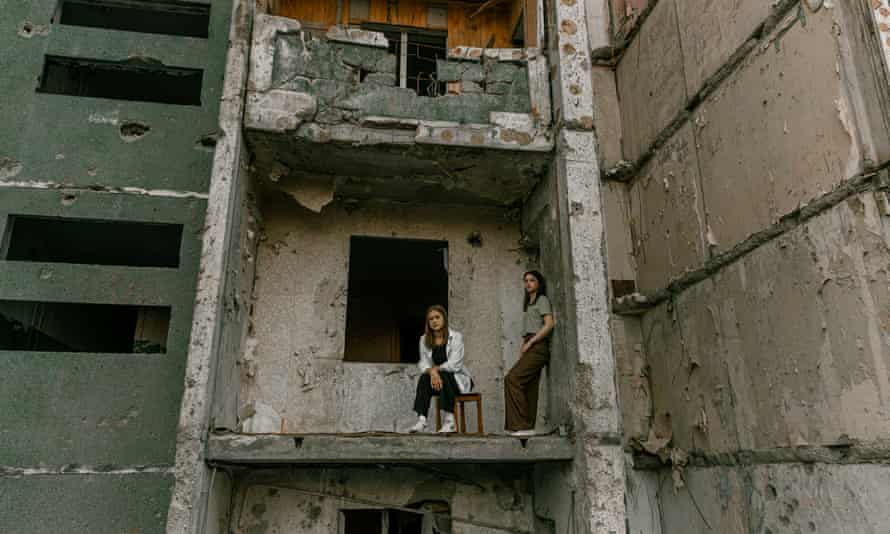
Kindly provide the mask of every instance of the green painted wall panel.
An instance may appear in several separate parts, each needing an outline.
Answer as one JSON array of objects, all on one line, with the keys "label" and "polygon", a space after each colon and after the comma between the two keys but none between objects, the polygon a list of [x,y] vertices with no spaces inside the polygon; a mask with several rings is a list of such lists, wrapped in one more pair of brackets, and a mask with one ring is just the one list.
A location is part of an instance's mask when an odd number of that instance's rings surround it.
[{"label": "green painted wall panel", "polygon": [[163,474],[140,474],[120,476],[111,474],[91,475],[66,474],[17,478],[0,478],[0,533],[13,534],[159,534],[164,532],[168,503],[173,482],[172,476]]},{"label": "green painted wall panel", "polygon": [[[20,163],[20,171],[12,179],[19,181],[45,181],[76,185],[128,186],[152,189],[170,189],[207,192],[213,153],[199,143],[200,139],[217,131],[217,120],[224,69],[231,1],[212,2],[210,36],[206,39],[126,32],[50,24],[56,2],[45,0],[5,9],[0,28],[0,68],[5,73],[0,79],[0,112],[5,122],[0,129],[0,161],[9,157]],[[95,59],[124,60],[128,58],[150,58],[169,65],[204,69],[201,107],[36,93],[46,53]],[[127,142],[120,137],[120,126],[127,121],[136,121],[150,126],[148,133],[137,141]],[[36,26],[29,38],[21,37],[18,32],[26,20]]]},{"label": "green painted wall panel", "polygon": [[[173,464],[206,203],[205,198],[178,198],[176,191],[207,193],[214,150],[198,141],[217,132],[232,0],[200,0],[212,6],[208,40],[51,24],[59,0],[6,1],[0,23],[0,183],[0,222],[0,236],[5,236],[8,214],[21,214],[184,224],[180,267],[171,269],[13,262],[0,261],[0,299],[171,305],[172,311],[166,354],[97,354],[0,351],[0,374],[5,378],[0,393],[0,466],[14,469],[43,467],[53,469],[74,465],[126,470],[119,474],[11,475],[0,470],[0,533],[162,533],[174,477],[167,472]],[[200,107],[37,93],[46,53],[95,59],[151,58],[169,66],[200,68],[204,71]],[[135,120],[151,128],[139,139],[121,137],[121,124]],[[153,191],[156,195],[121,194],[124,187]],[[138,473],[142,465],[161,466],[163,473]],[[19,34],[26,21],[33,29],[27,37]],[[39,181],[51,184],[49,189],[34,188]]]},{"label": "green painted wall panel", "polygon": [[33,300],[57,302],[78,302],[104,304],[173,305],[191,308],[192,302],[188,297],[193,294],[194,279],[184,277],[174,269],[84,265],[56,263],[0,262],[0,297],[13,300]]},{"label": "green painted wall panel", "polygon": [[4,407],[0,414],[0,464],[14,467],[59,466],[68,464],[125,466],[132,465],[168,466],[173,464],[185,355],[183,350],[177,350],[163,354],[93,354],[16,352],[0,351],[0,367],[4,376],[17,378],[6,383],[0,396],[0,402]]}]

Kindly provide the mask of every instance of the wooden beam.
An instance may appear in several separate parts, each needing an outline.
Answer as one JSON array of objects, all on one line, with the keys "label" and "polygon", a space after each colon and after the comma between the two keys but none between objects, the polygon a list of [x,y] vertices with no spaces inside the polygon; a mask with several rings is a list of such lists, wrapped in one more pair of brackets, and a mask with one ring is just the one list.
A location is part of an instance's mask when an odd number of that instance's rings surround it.
[{"label": "wooden beam", "polygon": [[477,10],[472,13],[469,17],[471,19],[475,17],[481,13],[495,6],[505,2],[507,0],[488,0],[477,9]]}]

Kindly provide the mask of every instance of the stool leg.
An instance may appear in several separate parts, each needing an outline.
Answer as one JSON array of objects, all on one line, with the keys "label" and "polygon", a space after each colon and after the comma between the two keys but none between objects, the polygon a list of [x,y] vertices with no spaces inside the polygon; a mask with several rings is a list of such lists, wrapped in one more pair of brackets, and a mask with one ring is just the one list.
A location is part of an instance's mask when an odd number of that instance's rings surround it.
[{"label": "stool leg", "polygon": [[441,424],[440,405],[439,396],[435,396],[436,425],[436,431],[437,431],[441,428]]},{"label": "stool leg", "polygon": [[477,405],[477,431],[480,435],[484,435],[483,418],[483,408],[481,395],[477,400],[476,407]]},{"label": "stool leg", "polygon": [[460,433],[466,433],[466,406],[464,401],[460,401]]}]

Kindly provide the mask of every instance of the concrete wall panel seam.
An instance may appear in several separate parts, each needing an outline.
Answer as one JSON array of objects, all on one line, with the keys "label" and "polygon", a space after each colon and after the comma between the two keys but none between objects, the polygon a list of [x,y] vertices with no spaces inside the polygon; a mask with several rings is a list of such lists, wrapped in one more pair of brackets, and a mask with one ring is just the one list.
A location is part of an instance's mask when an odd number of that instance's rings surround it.
[{"label": "concrete wall panel seam", "polygon": [[780,221],[760,231],[753,234],[731,249],[713,256],[703,267],[690,271],[672,280],[665,287],[640,295],[621,298],[613,302],[612,309],[614,313],[631,315],[643,312],[698,283],[708,278],[762,245],[785,234],[814,217],[853,196],[866,191],[886,191],[886,186],[881,181],[881,173],[890,168],[890,161],[881,164],[876,169],[854,177],[823,196],[783,216]]},{"label": "concrete wall panel seam", "polygon": [[[749,55],[759,48],[759,44],[769,38],[769,34],[782,19],[796,7],[800,7],[799,0],[781,0],[774,6],[770,15],[755,29],[750,38],[743,43],[732,55],[729,60],[703,83],[698,91],[688,98],[683,107],[677,112],[676,116],[665,125],[642,152],[635,157],[630,157],[628,162],[621,162],[619,166],[603,169],[602,179],[632,182],[637,179],[641,170],[662,146],[693,116],[693,112],[735,72],[742,67]],[[621,60],[627,59],[625,54]],[[626,99],[622,104],[627,105]]]}]

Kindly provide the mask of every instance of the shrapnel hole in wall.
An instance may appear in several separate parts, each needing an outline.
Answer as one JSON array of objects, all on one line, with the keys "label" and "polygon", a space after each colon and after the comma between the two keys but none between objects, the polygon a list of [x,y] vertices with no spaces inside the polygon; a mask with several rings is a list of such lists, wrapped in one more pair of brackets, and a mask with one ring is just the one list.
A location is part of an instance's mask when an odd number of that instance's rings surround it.
[{"label": "shrapnel hole in wall", "polygon": [[418,341],[424,330],[424,314],[429,305],[440,304],[447,307],[448,289],[447,255],[448,243],[443,241],[368,237],[353,236],[350,241],[349,274],[347,308],[345,361],[370,362],[410,363],[419,361]]},{"label": "shrapnel hole in wall", "polygon": [[171,312],[170,307],[28,301],[0,300],[0,350],[57,352],[122,353],[165,353]]},{"label": "shrapnel hole in wall", "polygon": [[44,69],[37,92],[64,95],[197,106],[201,105],[203,70],[197,69],[164,66],[155,61],[146,59],[134,59],[118,62],[47,55],[45,59]]},{"label": "shrapnel hole in wall", "polygon": [[14,261],[130,266],[141,267],[165,267],[174,268],[180,266],[180,250],[183,229],[182,225],[176,224],[14,215],[9,215],[6,236],[4,240],[5,260]]},{"label": "shrapnel hole in wall", "polygon": [[124,31],[204,38],[208,38],[211,5],[189,2],[182,2],[155,0],[63,0],[59,17],[59,24],[119,30]]}]

